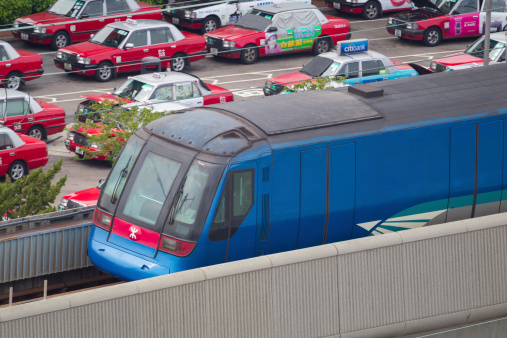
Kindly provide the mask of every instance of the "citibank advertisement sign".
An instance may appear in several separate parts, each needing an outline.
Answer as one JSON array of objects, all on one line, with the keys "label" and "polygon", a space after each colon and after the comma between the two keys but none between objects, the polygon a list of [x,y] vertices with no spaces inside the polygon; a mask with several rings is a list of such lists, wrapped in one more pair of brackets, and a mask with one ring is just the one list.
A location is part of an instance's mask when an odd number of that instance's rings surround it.
[{"label": "citibank advertisement sign", "polygon": [[359,40],[352,40],[340,42],[340,44],[339,48],[340,54],[348,54],[359,53],[363,52],[368,51],[368,40],[366,39],[363,39]]}]

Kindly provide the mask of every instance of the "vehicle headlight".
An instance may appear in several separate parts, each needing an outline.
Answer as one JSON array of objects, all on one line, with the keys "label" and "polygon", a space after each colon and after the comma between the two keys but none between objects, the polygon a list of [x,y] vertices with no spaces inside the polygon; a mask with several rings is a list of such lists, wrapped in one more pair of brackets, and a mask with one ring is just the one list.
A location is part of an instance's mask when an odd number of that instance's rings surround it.
[{"label": "vehicle headlight", "polygon": [[184,13],[185,18],[190,18],[192,14],[192,11],[189,10],[185,10]]},{"label": "vehicle headlight", "polygon": [[63,207],[67,207],[68,201],[68,199],[62,198],[60,205],[65,206]]},{"label": "vehicle headlight", "polygon": [[430,65],[430,69],[432,70],[436,70],[437,66],[437,64],[436,63],[432,61]]},{"label": "vehicle headlight", "polygon": [[15,21],[13,25],[15,27],[13,28],[18,28],[19,26],[19,22]]},{"label": "vehicle headlight", "polygon": [[408,23],[407,25],[407,29],[416,30],[418,29],[418,24],[416,23]]},{"label": "vehicle headlight", "polygon": [[392,25],[393,24],[393,20],[390,16],[388,19],[388,23],[387,21],[388,25]]},{"label": "vehicle headlight", "polygon": [[192,12],[191,16],[192,18],[196,18],[197,16],[197,12]]},{"label": "vehicle headlight", "polygon": [[92,143],[91,146],[93,148],[97,149],[101,149],[101,146],[100,145],[96,143]]},{"label": "vehicle headlight", "polygon": [[359,1],[357,0],[346,0],[347,2],[352,3],[356,3]]},{"label": "vehicle headlight", "polygon": [[272,82],[270,81],[266,81],[265,83],[265,87],[271,87]]},{"label": "vehicle headlight", "polygon": [[231,41],[224,40],[223,43],[223,47],[230,48],[234,48],[235,46],[235,42]]},{"label": "vehicle headlight", "polygon": [[40,33],[45,34],[46,32],[46,27],[35,26],[34,28],[34,32],[36,33]]},{"label": "vehicle headlight", "polygon": [[74,140],[74,135],[76,135],[72,132],[69,132],[67,136],[67,140],[68,139],[72,141]]},{"label": "vehicle headlight", "polygon": [[56,56],[56,58],[61,59],[63,56],[63,52],[59,51],[57,51]]},{"label": "vehicle headlight", "polygon": [[77,59],[77,62],[81,64],[89,65],[91,63],[91,59],[89,58],[87,58],[79,56]]}]

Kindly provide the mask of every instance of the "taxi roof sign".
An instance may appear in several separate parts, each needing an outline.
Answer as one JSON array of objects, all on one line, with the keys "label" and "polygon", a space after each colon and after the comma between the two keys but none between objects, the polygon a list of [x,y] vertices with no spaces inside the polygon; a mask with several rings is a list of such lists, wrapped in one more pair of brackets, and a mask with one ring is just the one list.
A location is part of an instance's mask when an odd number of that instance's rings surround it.
[{"label": "taxi roof sign", "polygon": [[127,24],[137,25],[137,20],[134,20],[130,18],[127,18],[126,21]]},{"label": "taxi roof sign", "polygon": [[368,51],[368,39],[355,39],[357,40],[352,40],[344,41],[340,42],[338,48],[340,55],[349,54],[360,53]]}]

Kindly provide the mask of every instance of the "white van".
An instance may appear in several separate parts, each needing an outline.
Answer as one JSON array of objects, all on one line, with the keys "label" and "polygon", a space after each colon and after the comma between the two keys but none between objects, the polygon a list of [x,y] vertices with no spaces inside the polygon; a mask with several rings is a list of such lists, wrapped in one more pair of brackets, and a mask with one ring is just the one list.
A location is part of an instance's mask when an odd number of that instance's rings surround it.
[{"label": "white van", "polygon": [[208,6],[204,5],[210,2],[215,3],[218,1],[202,0],[198,0],[182,1],[176,0],[165,7],[166,11],[163,13],[166,20],[175,25],[191,29],[199,29],[203,34],[214,30],[223,26],[230,25],[236,23],[241,16],[252,9],[253,7],[277,3],[294,2],[299,2],[311,4],[311,0],[267,0],[263,1],[241,0],[234,0]]}]

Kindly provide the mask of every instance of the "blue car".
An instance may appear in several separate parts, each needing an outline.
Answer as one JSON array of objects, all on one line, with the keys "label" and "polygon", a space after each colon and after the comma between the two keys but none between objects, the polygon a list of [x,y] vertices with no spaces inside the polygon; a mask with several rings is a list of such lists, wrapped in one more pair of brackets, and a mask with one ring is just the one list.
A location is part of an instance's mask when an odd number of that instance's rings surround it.
[{"label": "blue car", "polygon": [[342,78],[341,82],[350,85],[367,83],[407,77],[417,76],[420,74],[410,65],[391,60],[382,54],[368,50],[368,40],[349,40],[338,44],[336,50],[321,54],[313,59],[303,67],[300,71],[278,76],[270,79],[266,81],[263,92],[265,96],[274,95],[291,91],[283,88],[310,80],[314,82],[317,78],[332,77]]}]

